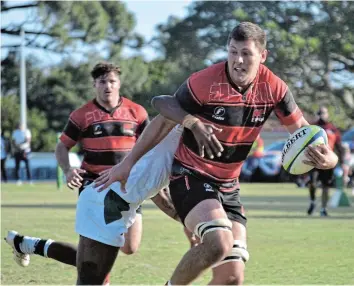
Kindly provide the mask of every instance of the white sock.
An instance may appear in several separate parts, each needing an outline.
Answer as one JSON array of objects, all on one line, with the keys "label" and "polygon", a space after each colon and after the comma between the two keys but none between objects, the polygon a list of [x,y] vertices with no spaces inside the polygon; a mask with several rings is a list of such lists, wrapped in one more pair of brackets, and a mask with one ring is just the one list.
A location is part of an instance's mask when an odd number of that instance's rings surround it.
[{"label": "white sock", "polygon": [[167,283],[168,286],[172,286],[171,282],[169,280]]},{"label": "white sock", "polygon": [[48,239],[46,243],[45,242],[44,251],[44,256],[48,258],[47,254],[49,246],[54,242],[54,240]]},{"label": "white sock", "polygon": [[35,250],[35,246],[40,240],[40,238],[25,236],[24,236],[23,240],[19,245],[21,251],[26,254],[33,254]]}]

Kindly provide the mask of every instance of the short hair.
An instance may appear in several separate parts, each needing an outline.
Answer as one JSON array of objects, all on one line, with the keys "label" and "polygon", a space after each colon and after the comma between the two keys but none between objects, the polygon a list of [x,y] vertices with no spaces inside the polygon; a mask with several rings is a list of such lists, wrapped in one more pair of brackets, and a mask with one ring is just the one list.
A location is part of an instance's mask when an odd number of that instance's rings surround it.
[{"label": "short hair", "polygon": [[266,47],[266,35],[263,29],[257,25],[253,23],[249,22],[242,22],[234,28],[229,35],[227,43],[228,46],[233,38],[236,41],[240,41],[253,40],[259,49],[264,50]]},{"label": "short hair", "polygon": [[105,62],[101,62],[97,64],[96,64],[91,72],[91,75],[94,80],[98,78],[111,72],[113,72],[120,76],[121,72],[121,68],[118,66],[111,63]]}]

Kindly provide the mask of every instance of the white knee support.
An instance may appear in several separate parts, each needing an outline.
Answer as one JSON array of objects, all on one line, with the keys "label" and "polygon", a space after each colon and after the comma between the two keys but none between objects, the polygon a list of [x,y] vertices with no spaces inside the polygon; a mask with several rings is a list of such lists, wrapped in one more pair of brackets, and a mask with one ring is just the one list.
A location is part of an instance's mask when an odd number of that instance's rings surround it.
[{"label": "white knee support", "polygon": [[194,235],[195,233],[200,239],[202,243],[203,239],[203,238],[206,233],[213,231],[219,230],[226,231],[230,231],[231,233],[232,225],[232,224],[230,220],[226,219],[218,219],[210,221],[200,223],[195,227],[194,231]]},{"label": "white knee support", "polygon": [[242,241],[238,240],[234,240],[234,243],[232,248],[229,254],[221,261],[213,265],[212,268],[214,268],[223,264],[234,261],[241,261],[244,263],[246,263],[249,259],[249,254],[247,250],[247,245]]}]

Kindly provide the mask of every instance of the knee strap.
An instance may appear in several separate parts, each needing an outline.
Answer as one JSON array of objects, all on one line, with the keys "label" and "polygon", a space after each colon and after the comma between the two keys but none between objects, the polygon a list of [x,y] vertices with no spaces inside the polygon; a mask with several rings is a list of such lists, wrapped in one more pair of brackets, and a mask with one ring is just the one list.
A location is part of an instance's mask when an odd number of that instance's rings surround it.
[{"label": "knee strap", "polygon": [[222,260],[219,262],[213,265],[212,268],[214,268],[223,264],[234,261],[241,261],[244,263],[246,263],[249,259],[249,253],[247,250],[247,245],[242,241],[238,240],[234,240],[234,243],[232,248],[228,255]]},{"label": "knee strap", "polygon": [[194,230],[194,233],[200,238],[202,243],[204,235],[209,232],[219,230],[226,231],[230,231],[231,233],[232,225],[232,224],[230,220],[226,219],[218,219],[214,220],[197,224]]}]

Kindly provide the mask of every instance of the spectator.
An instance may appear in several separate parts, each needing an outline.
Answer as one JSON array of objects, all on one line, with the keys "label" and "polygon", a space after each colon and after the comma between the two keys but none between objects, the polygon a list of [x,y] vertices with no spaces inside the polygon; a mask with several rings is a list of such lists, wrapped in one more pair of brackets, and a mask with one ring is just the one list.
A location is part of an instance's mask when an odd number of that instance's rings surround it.
[{"label": "spectator", "polygon": [[31,150],[30,146],[31,140],[31,134],[30,130],[26,128],[23,124],[19,124],[17,129],[13,131],[12,136],[12,140],[14,149],[15,167],[15,177],[17,181],[17,185],[21,185],[23,183],[22,182],[19,175],[20,165],[21,161],[24,161],[26,166],[27,178],[30,183],[32,183],[31,178],[31,174],[29,161],[29,157]]},{"label": "spectator", "polygon": [[5,137],[4,131],[2,129],[1,131],[1,177],[2,181],[6,183],[7,181],[7,175],[5,165],[7,157],[11,150],[10,145],[9,139]]}]

